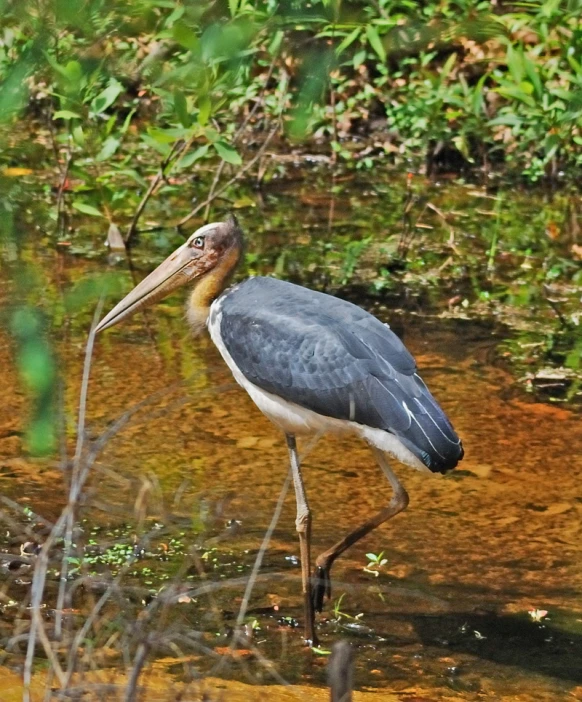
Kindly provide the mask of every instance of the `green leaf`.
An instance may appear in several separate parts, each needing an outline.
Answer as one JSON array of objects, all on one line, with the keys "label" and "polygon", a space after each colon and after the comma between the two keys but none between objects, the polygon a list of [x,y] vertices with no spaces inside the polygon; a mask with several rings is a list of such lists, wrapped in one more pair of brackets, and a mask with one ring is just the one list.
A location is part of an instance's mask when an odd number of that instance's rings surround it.
[{"label": "green leaf", "polygon": [[370,23],[366,28],[366,34],[368,38],[370,44],[382,62],[386,62],[386,51],[378,33],[375,27]]},{"label": "green leaf", "polygon": [[336,48],[335,52],[338,56],[346,49],[360,36],[362,29],[361,27],[356,27],[353,31],[346,36],[344,38]]},{"label": "green leaf", "polygon": [[204,134],[209,142],[213,143],[219,140],[220,136],[216,129],[212,127],[206,127],[204,131]]},{"label": "green leaf", "polygon": [[[557,87],[552,87],[549,92],[554,96],[569,103],[573,103],[580,98],[576,98],[577,93],[573,93],[570,91]],[[568,104],[569,109],[572,104]],[[578,91],[578,95],[580,95],[580,91]]]},{"label": "green leaf", "polygon": [[148,135],[154,139],[159,143],[172,144],[177,139],[188,138],[190,135],[189,129],[181,128],[168,128],[164,129],[160,128],[147,128]]},{"label": "green leaf", "polygon": [[66,73],[64,67],[59,64],[56,60],[49,52],[43,51],[44,56],[51,67],[57,72],[64,77],[66,77]]},{"label": "green leaf", "polygon": [[120,132],[121,134],[125,134],[129,128],[133,116],[136,112],[136,108],[133,108],[127,115],[122,126],[121,125]]},{"label": "green leaf", "polygon": [[511,76],[516,83],[520,83],[522,81],[524,74],[523,55],[521,51],[515,49],[510,45],[508,45],[506,57],[506,62]]},{"label": "green leaf", "polygon": [[503,86],[495,89],[495,91],[505,97],[520,101],[532,107],[535,107],[535,101],[530,94],[528,94],[523,90],[517,87],[511,86]]},{"label": "green leaf", "polygon": [[284,32],[282,30],[278,30],[274,35],[268,47],[268,53],[272,56],[278,53],[280,47],[284,36]]},{"label": "green leaf", "polygon": [[69,110],[61,110],[53,113],[53,120],[62,119],[82,119],[82,116],[77,113],[73,112]]},{"label": "green leaf", "polygon": [[220,157],[226,162],[234,165],[238,165],[242,164],[242,158],[234,148],[230,145],[225,142],[220,140],[214,143],[213,145],[217,152]]},{"label": "green leaf", "polygon": [[[64,66],[59,64],[54,57],[53,57],[48,53],[43,51],[44,56],[51,67],[64,79],[65,83],[74,84],[72,87],[77,87],[81,80],[83,74],[81,64],[77,61],[70,61]],[[71,85],[65,87],[71,88]]]},{"label": "green leaf", "polygon": [[180,19],[184,14],[186,9],[185,6],[177,5],[170,14],[165,21],[165,27],[172,27],[176,21]]},{"label": "green leaf", "polygon": [[14,66],[9,69],[5,64],[2,70],[3,74],[0,83],[0,122],[11,119],[25,106],[28,96],[28,83],[27,79],[33,67],[25,60],[19,59]]},{"label": "green leaf", "polygon": [[468,162],[470,162],[473,160],[470,155],[469,148],[465,135],[459,134],[452,138],[453,143],[457,149]]},{"label": "green leaf", "polygon": [[190,167],[197,161],[204,157],[208,152],[210,145],[208,144],[204,144],[192,152],[187,154],[178,161],[176,165],[176,170],[182,170]]},{"label": "green leaf", "polygon": [[92,206],[80,201],[74,201],[72,204],[73,208],[85,214],[93,216],[102,217],[104,216],[98,209]]},{"label": "green leaf", "polygon": [[171,146],[167,143],[161,142],[147,134],[142,134],[141,137],[144,143],[145,143],[159,153],[165,158],[170,154],[171,150]]},{"label": "green leaf", "polygon": [[256,201],[247,195],[241,197],[237,199],[231,204],[234,209],[240,209],[252,207],[256,207]]},{"label": "green leaf", "polygon": [[183,23],[178,21],[173,28],[173,36],[176,42],[185,48],[191,51],[195,51],[199,45],[199,39],[195,32]]},{"label": "green leaf", "polygon": [[83,130],[81,124],[77,124],[72,131],[73,140],[78,146],[83,147],[85,143],[85,138]]},{"label": "green leaf", "polygon": [[546,0],[542,4],[540,10],[541,15],[549,18],[557,11],[561,3],[561,0]]},{"label": "green leaf", "polygon": [[106,123],[105,130],[105,136],[109,136],[113,130],[117,122],[117,116],[116,114],[112,114],[109,118]]},{"label": "green leaf", "polygon": [[102,161],[106,160],[112,156],[117,150],[120,144],[120,140],[116,137],[110,136],[105,140],[99,153],[97,154],[96,159],[98,161]]},{"label": "green leaf", "polygon": [[238,8],[239,0],[228,0],[229,8],[231,16],[232,18],[236,15]]},{"label": "green leaf", "polygon": [[136,182],[143,187],[147,187],[148,183],[138,172],[133,169],[123,169],[119,170],[115,169],[114,175],[119,176],[124,175],[130,178]]},{"label": "green leaf", "polygon": [[488,125],[491,126],[495,126],[499,125],[506,126],[521,126],[522,122],[521,118],[514,114],[509,113],[501,115],[489,120]]},{"label": "green leaf", "polygon": [[83,73],[81,65],[78,61],[69,61],[66,65],[62,70],[62,74],[65,79],[75,87],[80,83],[83,76]]},{"label": "green leaf", "polygon": [[570,66],[574,71],[577,75],[582,75],[582,64],[576,60],[573,56],[569,55],[568,54],[567,59],[567,60]]},{"label": "green leaf", "polygon": [[452,52],[447,59],[445,63],[439,72],[439,84],[443,83],[450,73],[457,59],[457,54]]},{"label": "green leaf", "polygon": [[176,88],[174,91],[174,108],[177,116],[182,126],[186,128],[191,126],[191,118],[188,112],[186,97],[182,91]]},{"label": "green leaf", "polygon": [[535,65],[529,58],[524,55],[523,57],[523,61],[526,73],[530,81],[533,86],[535,94],[539,100],[541,99],[543,92],[542,82],[539,74],[537,69]]},{"label": "green leaf", "polygon": [[545,154],[545,159],[549,161],[555,154],[560,146],[562,140],[558,134],[551,134],[546,137],[543,147]]},{"label": "green leaf", "polygon": [[473,114],[477,116],[481,116],[484,111],[484,86],[485,82],[489,77],[489,73],[485,73],[479,80],[473,90],[473,94],[471,99],[471,103]]},{"label": "green leaf", "polygon": [[365,62],[366,58],[366,51],[363,49],[354,54],[353,58],[353,62],[352,64],[354,69],[358,68]]},{"label": "green leaf", "polygon": [[112,79],[109,85],[91,101],[91,105],[92,111],[99,115],[111,106],[123,90],[123,86],[116,80]]},{"label": "green leaf", "polygon": [[198,98],[198,105],[199,111],[198,118],[198,122],[201,126],[205,126],[208,122],[211,115],[212,108],[212,104],[210,99],[208,95],[203,95]]}]

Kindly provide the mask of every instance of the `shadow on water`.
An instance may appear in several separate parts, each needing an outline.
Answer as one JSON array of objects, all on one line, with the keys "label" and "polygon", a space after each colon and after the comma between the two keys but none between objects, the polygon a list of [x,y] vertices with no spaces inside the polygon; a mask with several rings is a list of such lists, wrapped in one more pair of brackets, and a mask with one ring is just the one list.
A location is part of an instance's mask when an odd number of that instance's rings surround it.
[{"label": "shadow on water", "polygon": [[451,615],[421,615],[404,618],[412,624],[416,633],[424,646],[441,648],[450,654],[468,654],[479,659],[576,683],[582,683],[582,633],[567,632],[549,622],[537,624],[522,615],[506,615],[493,612],[489,613],[462,612]]}]

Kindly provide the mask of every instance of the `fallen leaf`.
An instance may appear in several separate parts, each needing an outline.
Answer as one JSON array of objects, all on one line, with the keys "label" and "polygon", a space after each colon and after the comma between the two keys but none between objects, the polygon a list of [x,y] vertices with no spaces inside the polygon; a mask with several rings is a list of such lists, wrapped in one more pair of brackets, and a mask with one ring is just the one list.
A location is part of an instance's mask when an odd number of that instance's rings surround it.
[{"label": "fallen leaf", "polygon": [[2,170],[2,175],[9,177],[16,177],[28,175],[32,174],[34,172],[32,169],[20,167],[8,167]]},{"label": "fallen leaf", "polygon": [[472,465],[466,469],[478,477],[483,479],[488,478],[492,471],[492,465],[483,464],[481,465]]},{"label": "fallen leaf", "polygon": [[533,621],[537,622],[541,622],[542,619],[547,616],[548,612],[547,610],[535,609],[533,609],[528,611],[528,613]]},{"label": "fallen leaf", "polygon": [[548,237],[552,240],[558,239],[560,232],[559,228],[555,222],[550,221],[546,226],[545,232]]},{"label": "fallen leaf", "polygon": [[106,246],[112,251],[124,251],[126,247],[123,238],[119,229],[115,223],[111,222],[109,226],[106,242]]},{"label": "fallen leaf", "polygon": [[245,437],[241,437],[237,442],[237,448],[244,448],[242,449],[252,448],[256,447],[259,441],[259,437],[250,436]]},{"label": "fallen leaf", "polygon": [[394,577],[399,579],[403,579],[409,577],[414,571],[414,566],[407,564],[399,564],[397,565],[392,565],[386,570],[386,574]]},{"label": "fallen leaf", "polygon": [[244,196],[239,198],[232,203],[232,207],[235,209],[240,209],[252,207],[256,207],[256,202],[252,198],[248,196]]},{"label": "fallen leaf", "polygon": [[573,507],[570,503],[555,503],[557,504],[550,505],[542,514],[549,516],[559,515],[568,511]]},{"label": "fallen leaf", "polygon": [[246,649],[233,649],[229,647],[216,647],[214,650],[217,654],[225,656],[230,656],[234,658],[248,658],[253,656],[253,651]]},{"label": "fallen leaf", "polygon": [[510,516],[512,517],[506,517],[502,519],[496,521],[495,524],[496,527],[503,527],[501,528],[508,526],[517,522],[521,519],[520,518],[515,516]]}]

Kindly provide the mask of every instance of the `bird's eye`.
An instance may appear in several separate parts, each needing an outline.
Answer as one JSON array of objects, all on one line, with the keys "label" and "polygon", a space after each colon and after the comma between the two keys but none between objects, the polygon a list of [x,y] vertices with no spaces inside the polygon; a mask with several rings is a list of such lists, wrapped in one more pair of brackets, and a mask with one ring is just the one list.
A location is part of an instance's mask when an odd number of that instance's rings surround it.
[{"label": "bird's eye", "polygon": [[204,237],[200,236],[198,236],[192,241],[192,245],[194,248],[203,249],[204,247]]}]

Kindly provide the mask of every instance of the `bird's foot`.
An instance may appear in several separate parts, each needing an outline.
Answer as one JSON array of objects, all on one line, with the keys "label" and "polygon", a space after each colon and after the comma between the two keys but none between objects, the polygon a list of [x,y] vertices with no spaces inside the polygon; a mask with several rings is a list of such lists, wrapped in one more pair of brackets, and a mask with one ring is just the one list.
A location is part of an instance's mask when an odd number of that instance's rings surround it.
[{"label": "bird's foot", "polygon": [[310,649],[319,647],[319,639],[315,633],[314,631],[310,639],[306,637],[308,636],[304,636],[303,640],[303,644],[305,648],[309,648]]},{"label": "bird's foot", "polygon": [[321,612],[323,608],[324,598],[331,598],[331,580],[329,570],[327,567],[317,566],[315,572],[312,583],[312,598],[313,608],[315,612]]}]

